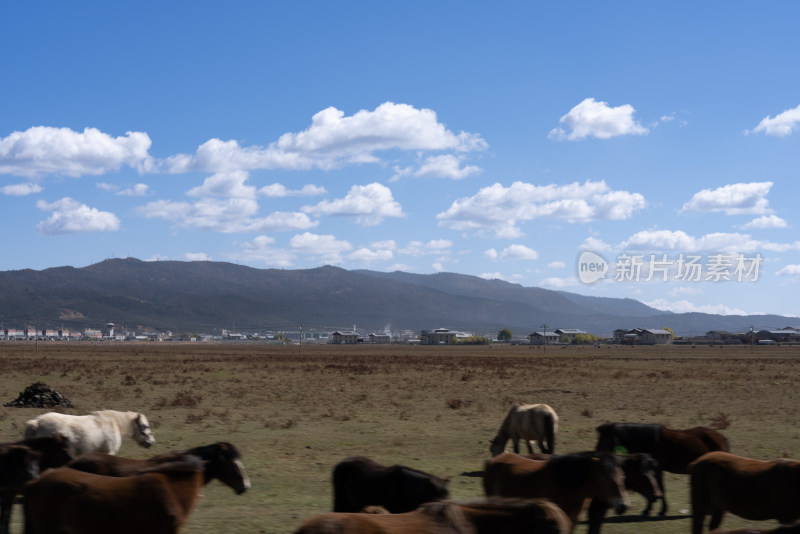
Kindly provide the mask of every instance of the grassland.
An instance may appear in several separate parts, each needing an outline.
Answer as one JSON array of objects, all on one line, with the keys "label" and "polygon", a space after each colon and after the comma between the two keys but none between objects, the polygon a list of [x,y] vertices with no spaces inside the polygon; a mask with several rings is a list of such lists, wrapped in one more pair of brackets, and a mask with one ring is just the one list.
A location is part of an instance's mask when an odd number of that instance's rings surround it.
[{"label": "grassland", "polygon": [[[240,344],[76,344],[0,343],[0,403],[10,402],[30,384],[41,380],[70,399],[76,407],[59,411],[78,414],[98,409],[138,410],[150,417],[157,441],[152,450],[141,449],[128,439],[119,454],[136,458],[222,440],[230,441],[242,450],[253,487],[240,497],[217,482],[210,483],[184,530],[188,534],[219,532],[242,533],[289,533],[302,519],[331,507],[330,471],[335,462],[359,453],[386,464],[400,463],[450,478],[451,495],[458,499],[482,495],[480,473],[491,440],[512,401],[541,402],[552,405],[561,417],[556,452],[592,450],[596,439],[595,427],[606,421],[659,422],[679,429],[697,425],[717,426],[732,442],[732,452],[756,458],[800,457],[797,379],[800,374],[800,347],[672,347],[535,349],[531,347],[279,346]],[[689,532],[688,477],[668,474],[665,481],[670,509],[666,520],[637,521],[644,501],[632,494],[633,508],[626,516],[610,517],[602,532],[613,534]],[[47,410],[0,407],[0,440],[20,439],[25,421]],[[745,521],[729,515],[722,524],[727,527],[775,525]],[[16,509],[12,532],[21,532],[20,509]]]}]

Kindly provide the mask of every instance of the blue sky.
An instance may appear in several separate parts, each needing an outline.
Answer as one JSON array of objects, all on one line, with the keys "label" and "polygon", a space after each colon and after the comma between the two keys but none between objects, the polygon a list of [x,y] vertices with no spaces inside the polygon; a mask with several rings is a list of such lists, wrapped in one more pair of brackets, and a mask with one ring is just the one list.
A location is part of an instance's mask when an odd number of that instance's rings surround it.
[{"label": "blue sky", "polygon": [[[108,258],[227,261],[260,268],[310,268],[330,263],[347,269],[400,270],[419,273],[455,272],[590,295],[634,298],[670,311],[800,314],[800,219],[797,214],[800,135],[799,3],[693,2],[419,2],[200,2],[72,3],[12,2],[0,6],[0,218],[6,233],[0,270],[89,265]],[[609,263],[608,275],[590,285],[579,281],[578,258],[588,250]],[[679,262],[694,257],[702,272],[697,279],[687,278]],[[643,264],[639,278],[627,266]]]}]

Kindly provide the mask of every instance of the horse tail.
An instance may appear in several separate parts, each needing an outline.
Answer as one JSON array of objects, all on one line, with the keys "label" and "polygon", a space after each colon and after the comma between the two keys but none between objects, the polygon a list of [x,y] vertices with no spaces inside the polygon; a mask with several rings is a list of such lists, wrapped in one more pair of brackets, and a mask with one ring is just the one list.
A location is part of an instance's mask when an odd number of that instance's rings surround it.
[{"label": "horse tail", "polygon": [[545,434],[547,445],[547,450],[543,451],[547,454],[553,454],[555,447],[555,434],[557,423],[556,415],[552,412],[548,412],[545,416],[544,420],[545,426]]}]

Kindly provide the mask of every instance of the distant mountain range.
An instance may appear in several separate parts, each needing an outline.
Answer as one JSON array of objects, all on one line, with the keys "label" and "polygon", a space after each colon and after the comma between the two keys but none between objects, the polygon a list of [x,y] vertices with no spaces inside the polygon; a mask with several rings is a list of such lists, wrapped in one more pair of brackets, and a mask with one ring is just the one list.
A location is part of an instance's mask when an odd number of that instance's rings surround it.
[{"label": "distant mountain range", "polygon": [[0,322],[18,329],[38,321],[41,328],[99,328],[111,321],[120,327],[195,333],[213,333],[225,329],[244,332],[297,331],[302,323],[306,330],[353,329],[380,332],[386,328],[416,331],[441,327],[492,335],[502,328],[510,328],[516,337],[524,337],[547,324],[549,329],[576,328],[607,337],[617,328],[670,327],[679,335],[701,335],[710,330],[748,331],[752,325],[775,328],[800,325],[800,318],[774,315],[728,316],[694,313],[677,314],[656,310],[635,300],[586,296],[452,273],[423,275],[402,272],[350,271],[330,266],[301,270],[259,269],[221,262],[141,261],[133,258],[107,260],[84,268],[60,267],[38,271],[30,269],[0,272]]}]

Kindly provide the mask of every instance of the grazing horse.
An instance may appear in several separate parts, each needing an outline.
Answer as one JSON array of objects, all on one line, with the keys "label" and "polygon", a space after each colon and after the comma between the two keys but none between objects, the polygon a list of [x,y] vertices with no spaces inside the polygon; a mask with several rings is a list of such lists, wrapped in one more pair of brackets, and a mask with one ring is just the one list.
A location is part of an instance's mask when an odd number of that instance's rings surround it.
[{"label": "grazing horse", "polygon": [[548,460],[534,460],[512,453],[503,453],[485,462],[483,482],[485,494],[489,496],[548,499],[557,505],[567,514],[574,528],[586,499],[599,499],[615,509],[618,514],[624,513],[628,506],[628,496],[624,486],[624,475],[613,455],[608,453],[581,453],[558,455]]},{"label": "grazing horse", "polygon": [[533,454],[532,440],[536,441],[542,453],[553,454],[555,445],[555,436],[558,426],[558,416],[553,408],[546,404],[519,404],[515,403],[510,409],[503,422],[496,436],[491,442],[491,454],[495,456],[503,452],[509,439],[512,441],[514,453],[519,453],[519,439],[524,440],[527,445],[529,453]]},{"label": "grazing horse", "polygon": [[220,442],[214,444],[192,448],[184,451],[164,454],[142,460],[138,459],[131,459],[97,452],[84,454],[66,465],[73,469],[107,476],[124,477],[139,473],[159,464],[181,460],[190,455],[200,458],[204,463],[203,471],[205,484],[216,478],[239,494],[245,492],[251,485],[241,460],[241,454],[235,446],[227,442]]},{"label": "grazing horse", "polygon": [[413,511],[423,503],[445,499],[449,497],[447,488],[448,480],[401,465],[383,466],[365,457],[357,456],[340,461],[334,468],[332,476],[334,497],[333,512],[358,512],[367,506],[374,505],[382,506],[393,514]]},{"label": "grazing horse", "polygon": [[499,534],[568,534],[572,528],[571,522],[558,506],[546,500],[505,499],[493,497],[491,498],[457,502],[443,501],[427,503],[414,511],[400,514],[336,513],[319,514],[307,520],[296,530],[294,534],[421,534],[429,533],[442,534]]},{"label": "grazing horse", "polygon": [[662,493],[662,507],[659,515],[666,516],[667,507],[662,470],[679,474],[688,474],[689,464],[707,452],[729,450],[729,442],[723,435],[713,429],[705,427],[695,427],[684,430],[675,430],[660,424],[628,423],[606,423],[596,428],[599,435],[596,451],[635,453],[648,453],[657,461],[660,468],[656,471],[657,481]]},{"label": "grazing horse", "polygon": [[[659,498],[664,498],[657,481],[658,463],[648,454],[640,453],[625,455],[613,455],[624,474],[624,484],[627,491],[634,491],[646,498],[648,504],[641,515],[648,516],[653,503]],[[593,499],[588,510],[588,534],[599,534],[602,521],[610,506],[600,499]],[[531,454],[524,457],[536,460],[550,460],[554,455],[540,454]],[[594,453],[581,453],[585,455]]]},{"label": "grazing horse", "polygon": [[[8,534],[14,499],[20,492],[25,482],[32,478],[28,476],[32,471],[28,463],[33,458],[35,462],[35,476],[49,468],[59,467],[72,460],[66,440],[62,436],[33,438],[0,444],[0,454],[4,458],[0,472],[0,534]],[[23,454],[19,452],[12,453],[9,457],[6,452],[18,449],[28,449],[31,454]]]},{"label": "grazing horse", "polygon": [[187,519],[203,488],[203,462],[197,457],[187,456],[185,460],[159,464],[139,474],[121,478],[104,476],[63,467],[50,470],[24,486],[25,534],[77,533],[86,534],[112,533],[119,534],[176,534]]},{"label": "grazing horse", "polygon": [[54,412],[45,413],[25,423],[25,437],[28,438],[60,434],[66,438],[72,448],[72,455],[77,456],[90,452],[102,452],[114,455],[119,451],[123,437],[130,437],[143,447],[149,448],[155,441],[149,422],[145,415],[131,411],[125,412],[110,410],[102,410],[86,415],[71,415]]},{"label": "grazing horse", "polygon": [[705,454],[691,464],[691,476],[690,481],[692,513],[692,534],[701,534],[705,516],[711,514],[710,529],[716,529],[721,524],[724,514],[728,511],[745,519],[760,520],[776,519],[780,523],[786,525],[800,520],[800,461],[781,459],[769,461],[752,459],[718,451]]}]

